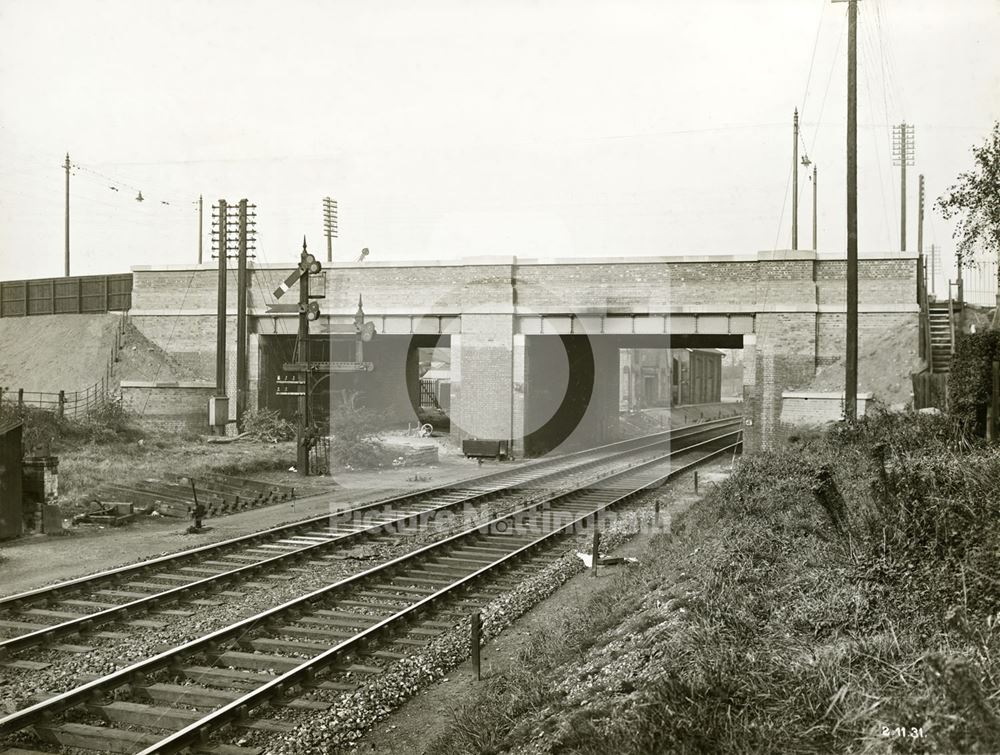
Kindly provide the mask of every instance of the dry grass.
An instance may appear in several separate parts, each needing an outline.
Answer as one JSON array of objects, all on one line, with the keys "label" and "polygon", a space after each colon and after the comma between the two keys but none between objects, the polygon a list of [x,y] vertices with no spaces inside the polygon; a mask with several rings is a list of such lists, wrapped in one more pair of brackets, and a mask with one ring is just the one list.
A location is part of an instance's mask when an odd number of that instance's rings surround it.
[{"label": "dry grass", "polygon": [[288,468],[295,460],[294,442],[270,443],[243,441],[232,444],[209,444],[196,434],[177,434],[148,430],[115,402],[109,402],[82,420],[60,419],[50,412],[4,403],[0,406],[0,422],[6,419],[20,419],[24,424],[24,446],[26,454],[58,455],[60,499],[69,513],[88,502],[101,486],[110,482],[128,484],[150,479],[162,479],[171,474],[194,476],[208,471],[247,476]]},{"label": "dry grass", "polygon": [[[664,536],[652,542],[638,567],[563,617],[552,630],[525,643],[519,668],[490,680],[478,696],[455,713],[450,728],[428,750],[443,754],[516,751],[592,753],[617,753],[798,752],[1000,752],[1000,583],[995,566],[1000,547],[1000,453],[977,447],[957,455],[951,426],[937,419],[876,417],[825,438],[801,438],[792,449],[745,459],[731,479],[684,518],[672,541]],[[818,468],[830,465],[844,505],[819,505],[813,491]],[[897,727],[922,731],[923,737],[896,736]],[[886,473],[878,473],[883,453]]]},{"label": "dry grass", "polygon": [[151,479],[160,480],[172,474],[197,477],[201,473],[208,471],[247,477],[265,471],[286,469],[295,459],[294,443],[259,443],[242,441],[236,444],[208,444],[200,440],[174,435],[163,435],[144,439],[141,445],[137,441],[119,442],[107,444],[86,444],[61,452],[59,461],[60,489],[61,499],[71,508],[87,502],[96,490],[111,480],[125,485]]}]

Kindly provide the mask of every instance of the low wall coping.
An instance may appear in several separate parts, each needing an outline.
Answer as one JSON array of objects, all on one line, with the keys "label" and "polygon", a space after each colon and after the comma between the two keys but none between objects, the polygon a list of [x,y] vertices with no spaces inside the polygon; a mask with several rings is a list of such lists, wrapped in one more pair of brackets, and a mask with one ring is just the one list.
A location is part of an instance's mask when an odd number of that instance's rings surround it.
[{"label": "low wall coping", "polygon": [[[782,391],[782,398],[802,399],[833,400],[843,401],[845,397],[845,392],[794,391]],[[872,400],[874,394],[870,392],[859,392],[856,397],[860,400]]]},{"label": "low wall coping", "polygon": [[[324,268],[342,269],[355,268],[408,268],[431,267],[592,265],[611,264],[662,264],[732,262],[755,263],[761,261],[822,261],[845,260],[847,254],[840,252],[817,252],[810,250],[765,250],[747,253],[691,254],[634,256],[607,256],[552,258],[522,258],[514,255],[478,256],[457,257],[452,259],[366,260],[362,262],[339,261],[331,263],[321,259]],[[141,265],[130,268],[134,272],[217,271],[217,265],[176,264],[172,265]],[[916,252],[873,251],[859,253],[858,260],[914,260],[917,256]],[[288,263],[255,264],[251,270],[293,270],[296,264],[290,259]]]},{"label": "low wall coping", "polygon": [[215,389],[215,382],[201,381],[173,381],[175,382],[159,381],[123,380],[120,384],[121,388],[171,388],[194,389]]}]

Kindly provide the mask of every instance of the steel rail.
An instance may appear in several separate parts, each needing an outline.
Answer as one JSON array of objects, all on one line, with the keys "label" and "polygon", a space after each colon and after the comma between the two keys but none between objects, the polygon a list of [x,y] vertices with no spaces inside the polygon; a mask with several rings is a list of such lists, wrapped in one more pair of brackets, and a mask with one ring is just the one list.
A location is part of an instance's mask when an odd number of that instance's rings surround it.
[{"label": "steel rail", "polygon": [[[91,631],[98,626],[123,618],[131,613],[153,610],[159,606],[177,603],[187,595],[199,592],[213,586],[252,576],[254,573],[283,564],[290,564],[313,555],[319,550],[336,546],[383,531],[387,528],[405,526],[413,521],[475,501],[483,500],[512,489],[502,487],[483,492],[471,494],[463,498],[346,533],[333,536],[328,540],[310,545],[200,579],[190,583],[169,588],[157,593],[53,625],[41,627],[37,630],[0,641],[0,658],[8,653],[51,642],[57,638]],[[697,425],[677,429],[688,431],[678,437],[672,435],[645,445],[619,451],[610,456],[599,457],[572,467],[556,469],[529,481],[536,482],[568,473],[578,473],[589,467],[609,462],[621,457],[651,449],[664,443],[687,439],[734,423],[735,419],[730,418],[726,421],[713,423],[712,427]],[[337,512],[338,517],[359,511],[370,510],[371,506]],[[332,515],[326,515],[318,520],[329,523]]]},{"label": "steel rail", "polygon": [[[159,566],[217,552],[230,547],[254,543],[273,537],[286,535],[290,531],[320,524],[330,519],[331,513],[278,526],[264,530],[126,565],[0,598],[0,610],[35,600],[51,601],[58,592],[69,592],[97,582],[122,578]],[[662,436],[663,442],[674,437],[682,437],[715,425],[731,423],[740,417],[728,417],[617,442],[554,457],[534,460],[520,465],[514,469],[499,470],[375,501],[367,502],[350,508],[338,509],[332,513],[340,516],[425,498],[504,477],[519,476],[541,467],[556,465],[584,456],[605,454],[616,448],[621,448]],[[321,493],[297,499],[301,502],[307,502],[327,495]],[[544,475],[530,480],[546,479]]]},{"label": "steel rail", "polygon": [[[221,644],[237,639],[259,627],[266,627],[280,616],[304,610],[330,598],[336,593],[354,588],[365,580],[380,574],[391,574],[394,569],[409,562],[413,562],[436,551],[444,551],[462,539],[474,537],[496,525],[580,492],[579,488],[550,496],[449,537],[393,559],[238,622],[173,648],[43,701],[0,718],[0,735],[12,733],[35,723],[44,722],[57,713],[98,699],[103,693],[128,685],[141,686],[147,676],[175,664],[180,658],[197,654],[218,655]],[[732,436],[739,438],[741,431],[737,429],[683,449],[672,450],[663,456],[605,476],[599,481],[608,482],[664,462],[675,456]],[[740,445],[738,441],[690,464],[673,470],[660,479],[664,481],[692,466]],[[370,630],[386,624],[380,622],[362,633],[364,637],[370,637]],[[648,483],[630,494],[648,488]],[[575,522],[592,516],[593,511]],[[328,657],[326,653],[316,658]]]},{"label": "steel rail", "polygon": [[[647,491],[663,485],[671,478],[718,455],[733,450],[742,444],[741,439],[732,444],[648,482],[601,505],[593,510],[521,547],[388,617],[261,686],[141,751],[136,755],[170,755],[204,743],[209,734],[236,721],[246,719],[254,708],[277,699],[287,697],[290,691],[307,685],[315,679],[317,673],[349,653],[356,647],[363,646],[407,619],[426,610],[456,592],[471,586],[473,582],[538,549],[543,545],[594,518],[597,514]],[[616,474],[612,477],[634,474],[642,468],[664,462],[662,458]],[[491,524],[513,518],[512,514],[494,520]],[[468,532],[455,537],[469,536]],[[534,504],[527,509],[539,508]]]}]

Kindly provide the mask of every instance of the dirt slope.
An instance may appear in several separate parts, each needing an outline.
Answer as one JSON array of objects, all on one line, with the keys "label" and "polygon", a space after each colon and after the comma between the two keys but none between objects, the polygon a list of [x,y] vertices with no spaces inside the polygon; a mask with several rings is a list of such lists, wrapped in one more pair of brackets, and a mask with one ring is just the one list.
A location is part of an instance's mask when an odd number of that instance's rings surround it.
[{"label": "dirt slope", "polygon": [[139,380],[165,382],[214,379],[214,376],[200,375],[180,364],[164,350],[150,341],[137,329],[131,323],[127,323],[124,336],[123,347],[116,366],[114,379],[117,384],[122,380]]},{"label": "dirt slope", "polygon": [[[22,388],[28,392],[80,391],[102,380],[116,341],[115,334],[120,322],[120,314],[82,315],[73,314],[0,319],[0,384],[7,392]],[[126,323],[122,346],[112,377],[112,388],[122,380],[145,380],[166,382],[205,379],[180,365],[163,350],[148,340],[131,323]]]},{"label": "dirt slope", "polygon": [[0,386],[16,390],[51,392],[82,390],[103,378],[115,339],[115,329],[119,319],[118,314],[97,314],[89,315],[68,314],[0,318]]},{"label": "dirt slope", "polygon": [[[904,331],[889,330],[873,337],[862,337],[859,343],[858,366],[858,392],[871,392],[879,400],[887,405],[904,404],[912,400],[912,385],[910,374],[927,366],[918,356],[918,345],[915,332],[909,328]],[[844,391],[845,363],[842,359],[833,364],[818,370],[816,375],[809,383],[798,386],[797,390],[825,392],[840,392]]]}]

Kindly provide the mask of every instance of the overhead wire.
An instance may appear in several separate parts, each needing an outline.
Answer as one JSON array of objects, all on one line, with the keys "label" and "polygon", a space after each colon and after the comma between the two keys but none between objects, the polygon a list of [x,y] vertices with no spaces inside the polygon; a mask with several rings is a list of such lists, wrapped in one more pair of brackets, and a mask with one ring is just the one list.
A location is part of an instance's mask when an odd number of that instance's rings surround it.
[{"label": "overhead wire", "polygon": [[[765,319],[758,316],[755,320],[754,329],[754,344],[752,361],[744,359],[744,370],[752,368],[756,374],[759,360],[761,374],[768,370],[767,361],[775,359],[772,349],[759,350],[758,343],[766,343],[770,330],[770,323]],[[823,22],[825,9],[825,0],[823,0],[812,52],[810,65],[801,102],[800,119],[804,117],[811,82],[813,67]],[[770,425],[774,422],[773,409],[773,402],[769,401],[765,392],[765,399],[761,414],[762,428],[761,436],[767,448],[767,433]],[[792,180],[792,173],[797,166],[792,165],[789,169],[774,246],[774,250],[777,251],[783,222],[783,218]],[[774,282],[769,280],[764,283],[761,299],[761,310],[766,309],[766,305],[774,287]],[[800,121],[799,139],[802,138]],[[758,378],[755,373],[754,380]]]},{"label": "overhead wire", "polygon": [[[879,141],[877,137],[873,140],[876,156],[876,168],[879,181],[879,186],[883,209],[883,215],[885,222],[887,241],[892,248],[892,236],[896,222],[896,215],[893,208],[892,217],[894,222],[890,225],[889,221],[890,209],[886,200],[885,181],[881,168],[882,157],[879,147]],[[863,82],[870,108],[874,111],[873,89],[868,71],[870,66],[862,64],[863,74]],[[861,54],[870,56],[868,62],[872,62],[870,50],[871,45],[869,36],[863,33],[862,37]],[[888,114],[886,110],[886,118],[888,123]]]},{"label": "overhead wire", "polygon": [[[820,0],[820,12],[813,44],[808,71],[799,110],[800,122],[804,118],[816,55],[824,19],[826,0]],[[785,209],[788,201],[788,196],[791,192],[792,176],[795,169],[794,165],[789,168],[786,185],[778,220],[775,240],[773,248],[777,250],[782,230]],[[801,126],[799,136],[801,141]],[[805,145],[803,141],[803,149]]]}]

